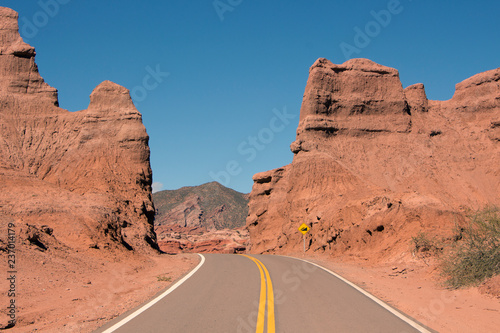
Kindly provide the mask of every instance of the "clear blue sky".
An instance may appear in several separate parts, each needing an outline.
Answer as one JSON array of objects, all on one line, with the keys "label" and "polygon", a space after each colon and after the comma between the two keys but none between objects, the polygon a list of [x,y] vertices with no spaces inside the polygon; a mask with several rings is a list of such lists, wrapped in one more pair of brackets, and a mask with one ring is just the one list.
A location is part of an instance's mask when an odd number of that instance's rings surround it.
[{"label": "clear blue sky", "polygon": [[213,181],[211,174],[228,186],[242,192],[250,192],[253,174],[286,165],[293,159],[288,145],[294,140],[302,97],[310,67],[318,57],[324,57],[335,63],[343,63],[348,58],[362,57],[398,69],[404,86],[424,82],[429,99],[445,100],[452,97],[455,84],[477,73],[500,67],[500,1],[370,0],[347,1],[191,0],[138,0],[44,0],[38,1],[2,0],[0,4],[19,11],[21,33],[26,42],[36,47],[38,65],[45,80],[59,91],[60,106],[73,112],[87,108],[91,91],[102,81],[111,80],[130,89],[151,139],[151,160],[155,181],[168,190]]}]

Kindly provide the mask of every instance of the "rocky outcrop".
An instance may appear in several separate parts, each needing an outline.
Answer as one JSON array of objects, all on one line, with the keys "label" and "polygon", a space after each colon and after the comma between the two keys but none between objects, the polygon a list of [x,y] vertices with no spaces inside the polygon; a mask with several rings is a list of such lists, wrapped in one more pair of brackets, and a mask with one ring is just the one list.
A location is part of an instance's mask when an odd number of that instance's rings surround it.
[{"label": "rocky outcrop", "polygon": [[156,231],[158,235],[158,244],[161,250],[167,254],[190,253],[245,253],[248,241],[248,231],[244,228],[217,230],[208,231],[202,227],[184,227],[175,225],[165,225],[156,227]]},{"label": "rocky outcrop", "polygon": [[404,92],[400,82],[397,70],[379,65],[367,59],[358,59],[350,60],[342,65],[335,65],[325,59],[318,59],[310,70],[310,75],[303,99],[298,132],[302,134],[309,132],[324,132],[328,134],[333,134],[339,131],[362,132],[384,132],[407,131],[410,123],[409,109],[404,97]]},{"label": "rocky outcrop", "polygon": [[325,59],[319,59],[311,68],[303,100],[296,140],[290,145],[294,156],[293,162],[285,167],[255,175],[247,220],[251,252],[289,253],[302,250],[302,235],[297,229],[304,222],[312,228],[307,235],[307,250],[322,253],[367,255],[371,253],[383,257],[408,254],[411,237],[424,230],[447,238],[452,231],[454,223],[462,220],[465,209],[477,209],[488,204],[500,204],[500,68],[480,74],[457,84],[455,96],[450,101],[428,101],[423,84],[419,84],[403,89],[397,70],[379,65],[367,59],[352,59],[341,65],[335,65]]},{"label": "rocky outcrop", "polygon": [[404,90],[405,97],[410,107],[410,113],[423,112],[427,112],[429,103],[426,94],[424,85],[420,83],[421,84],[415,84],[408,87]]},{"label": "rocky outcrop", "polygon": [[149,161],[148,137],[140,114],[134,106],[127,89],[108,81],[103,82],[92,92],[88,109],[76,112],[69,112],[59,107],[57,90],[45,83],[39,73],[35,60],[35,49],[22,41],[18,31],[17,13],[7,8],[0,7],[0,209],[3,217],[1,223],[14,222],[20,233],[19,237],[28,245],[44,250],[51,247],[88,248],[123,248],[147,252],[157,247],[155,234],[153,230],[154,209],[151,191],[152,174]]}]

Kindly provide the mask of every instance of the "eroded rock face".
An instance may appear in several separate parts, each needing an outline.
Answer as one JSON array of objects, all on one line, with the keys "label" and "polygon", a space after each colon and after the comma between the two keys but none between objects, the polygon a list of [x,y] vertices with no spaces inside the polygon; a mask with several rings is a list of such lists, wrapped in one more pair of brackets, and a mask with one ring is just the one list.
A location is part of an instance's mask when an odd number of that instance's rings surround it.
[{"label": "eroded rock face", "polygon": [[[20,238],[32,244],[27,235],[41,233],[46,246],[81,248],[123,248],[145,251],[157,248],[155,234],[153,230],[154,209],[151,191],[152,174],[149,161],[148,137],[140,114],[134,106],[127,89],[108,81],[103,82],[91,93],[89,109],[76,112],[69,112],[58,107],[57,90],[49,86],[38,73],[34,48],[23,42],[18,32],[17,13],[11,9],[0,7],[0,207],[3,224],[13,220],[21,232]],[[42,230],[51,230],[50,236]]]},{"label": "eroded rock face", "polygon": [[293,162],[285,167],[255,175],[250,200],[247,227],[250,233],[250,247],[252,252],[269,252],[288,253],[302,250],[302,236],[297,229],[303,222],[312,227],[307,237],[307,251],[355,254],[368,257],[388,257],[408,254],[411,238],[422,231],[445,237],[451,233],[455,222],[462,220],[465,208],[477,209],[489,204],[500,204],[500,68],[479,74],[458,84],[453,98],[448,101],[428,101],[423,84],[419,84],[403,89],[397,71],[365,59],[352,59],[341,65],[335,65],[325,59],[319,59],[311,68],[303,100],[296,140],[290,145],[294,156]]},{"label": "eroded rock face", "polygon": [[246,250],[246,246],[248,239],[248,231],[243,228],[216,230],[207,231],[204,227],[183,227],[175,224],[156,226],[156,231],[158,235],[158,244],[161,250],[167,254],[190,253],[244,253]]}]

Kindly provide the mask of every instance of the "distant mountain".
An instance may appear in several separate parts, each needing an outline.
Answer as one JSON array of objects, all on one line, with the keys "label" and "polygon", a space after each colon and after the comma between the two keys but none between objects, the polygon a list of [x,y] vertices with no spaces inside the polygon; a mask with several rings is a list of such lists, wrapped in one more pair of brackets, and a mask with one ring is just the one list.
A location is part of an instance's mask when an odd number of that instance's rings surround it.
[{"label": "distant mountain", "polygon": [[184,187],[177,190],[167,190],[154,193],[153,198],[154,203],[157,210],[155,222],[155,226],[176,225],[183,227],[202,227],[209,231],[211,230],[232,229],[244,226],[248,212],[248,194],[241,193],[228,188],[216,182],[212,182],[198,186],[188,187]]}]

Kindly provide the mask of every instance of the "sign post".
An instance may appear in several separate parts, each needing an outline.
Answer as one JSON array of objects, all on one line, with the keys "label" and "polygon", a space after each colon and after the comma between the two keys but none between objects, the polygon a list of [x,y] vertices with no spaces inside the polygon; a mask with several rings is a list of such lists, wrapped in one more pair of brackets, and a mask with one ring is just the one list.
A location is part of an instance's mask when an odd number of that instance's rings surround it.
[{"label": "sign post", "polygon": [[303,234],[303,250],[305,254],[305,237],[306,233],[310,230],[310,227],[304,223],[297,229]]}]

